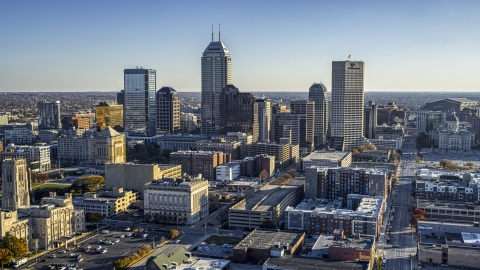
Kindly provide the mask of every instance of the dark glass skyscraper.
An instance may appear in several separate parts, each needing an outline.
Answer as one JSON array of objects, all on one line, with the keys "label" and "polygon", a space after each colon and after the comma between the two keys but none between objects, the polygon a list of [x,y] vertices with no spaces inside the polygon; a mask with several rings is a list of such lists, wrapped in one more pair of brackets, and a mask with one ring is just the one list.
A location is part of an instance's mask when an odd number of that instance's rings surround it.
[{"label": "dark glass skyscraper", "polygon": [[252,93],[240,93],[238,88],[231,84],[225,86],[220,97],[220,133],[225,134],[228,132],[242,132],[252,134],[255,141],[258,139],[258,105],[255,98]]},{"label": "dark glass skyscraper", "polygon": [[124,130],[128,135],[137,136],[154,136],[156,133],[156,98],[155,94],[156,90],[156,71],[152,69],[135,68],[137,69],[124,69]]},{"label": "dark glass skyscraper", "polygon": [[39,129],[57,129],[61,128],[60,101],[39,101],[37,105],[39,120]]},{"label": "dark glass skyscraper", "polygon": [[315,102],[315,121],[314,125],[315,147],[325,144],[326,142],[328,130],[328,105],[327,88],[321,83],[314,83],[309,89],[308,99]]}]

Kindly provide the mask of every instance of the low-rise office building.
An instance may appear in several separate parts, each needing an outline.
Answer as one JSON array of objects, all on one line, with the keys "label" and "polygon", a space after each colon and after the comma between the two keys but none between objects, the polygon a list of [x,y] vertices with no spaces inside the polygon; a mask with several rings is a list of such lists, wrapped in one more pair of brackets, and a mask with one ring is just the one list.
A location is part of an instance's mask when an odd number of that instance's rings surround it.
[{"label": "low-rise office building", "polygon": [[166,178],[148,183],[144,187],[144,212],[153,222],[186,225],[194,225],[209,214],[208,190],[209,184],[202,179],[191,179],[179,178],[175,179]]},{"label": "low-rise office building", "polygon": [[299,160],[299,145],[282,144],[278,143],[267,142],[265,143],[252,143],[246,145],[245,155],[250,157],[259,155],[263,154],[275,157],[275,168],[285,168],[291,165],[295,165]]},{"label": "low-rise office building", "polygon": [[230,162],[217,166],[216,169],[216,180],[219,181],[232,181],[240,177],[241,173],[241,163],[237,162]]},{"label": "low-rise office building", "polygon": [[417,199],[417,208],[421,209],[425,211],[427,215],[427,219],[434,219],[442,221],[462,221],[473,222],[477,221],[480,214],[480,205],[476,204],[472,202],[450,201],[443,200],[423,199]]},{"label": "low-rise office building", "polygon": [[231,155],[233,160],[237,160],[240,159],[240,153],[241,143],[236,141],[228,141],[228,142],[223,138],[219,138],[221,139],[204,140],[198,141],[196,143],[196,150],[201,151],[213,151],[217,152],[220,151],[226,154],[230,154]]},{"label": "low-rise office building", "polygon": [[[182,176],[181,165],[160,164],[145,164],[123,163],[107,163],[105,166],[105,181],[107,189],[112,189],[116,187],[122,187],[126,190],[130,190],[138,192],[143,190],[144,184],[166,177],[173,178],[177,178]],[[142,194],[141,192],[139,198]]]},{"label": "low-rise office building", "polygon": [[375,237],[361,237],[357,239],[355,238],[339,238],[336,240],[332,241],[329,247],[329,259],[341,261],[369,261],[373,262],[375,257],[375,253],[376,247]]},{"label": "low-rise office building", "polygon": [[302,159],[303,169],[308,168],[312,166],[327,167],[350,167],[352,160],[352,152],[348,151],[349,152],[335,152],[315,151]]},{"label": "low-rise office building", "polygon": [[230,208],[229,213],[229,227],[244,228],[250,229],[265,226],[277,227],[282,219],[288,206],[295,205],[301,201],[303,196],[303,186],[297,185],[266,185],[257,192],[239,202]]},{"label": "low-rise office building", "polygon": [[130,205],[137,200],[138,192],[134,192],[130,190],[125,190],[121,188],[116,187],[110,190],[101,190],[101,191],[85,193],[82,197],[77,197],[73,199],[73,203],[75,210],[82,210],[88,213],[101,213],[104,217],[108,218],[112,216],[127,210]]},{"label": "low-rise office building", "polygon": [[170,154],[170,160],[171,164],[181,165],[182,173],[186,174],[190,176],[195,176],[201,174],[206,179],[211,180],[215,180],[216,176],[216,167],[223,164],[227,163],[231,161],[231,156],[222,152],[202,151],[192,151],[180,151],[174,152]]},{"label": "low-rise office building", "polygon": [[255,229],[239,243],[234,247],[233,254],[233,263],[245,263],[250,262],[255,263],[262,263],[266,261],[271,257],[281,257],[285,254],[290,255],[296,255],[301,251],[304,245],[305,237],[305,233],[278,231],[264,231]]}]

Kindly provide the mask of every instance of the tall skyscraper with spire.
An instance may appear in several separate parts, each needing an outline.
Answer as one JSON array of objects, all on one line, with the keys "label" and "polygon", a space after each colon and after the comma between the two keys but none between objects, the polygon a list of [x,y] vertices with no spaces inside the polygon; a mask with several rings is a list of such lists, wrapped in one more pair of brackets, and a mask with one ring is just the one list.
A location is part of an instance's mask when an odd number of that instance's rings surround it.
[{"label": "tall skyscraper with spire", "polygon": [[332,61],[332,99],[331,132],[331,146],[340,150],[351,150],[359,146],[359,143],[363,137],[364,111],[364,62],[358,61]]},{"label": "tall skyscraper with spire", "polygon": [[314,127],[315,147],[325,144],[328,130],[328,105],[327,88],[321,83],[314,83],[309,89],[308,99],[315,102],[315,114]]},{"label": "tall skyscraper with spire", "polygon": [[218,41],[214,41],[214,35],[212,30],[212,40],[205,50],[201,59],[201,71],[202,75],[201,80],[201,91],[202,95],[201,106],[201,116],[202,114],[201,128],[202,134],[211,135],[215,135],[219,134],[220,118],[220,97],[222,90],[227,84],[231,84],[231,59],[229,51],[220,39],[220,31]]}]

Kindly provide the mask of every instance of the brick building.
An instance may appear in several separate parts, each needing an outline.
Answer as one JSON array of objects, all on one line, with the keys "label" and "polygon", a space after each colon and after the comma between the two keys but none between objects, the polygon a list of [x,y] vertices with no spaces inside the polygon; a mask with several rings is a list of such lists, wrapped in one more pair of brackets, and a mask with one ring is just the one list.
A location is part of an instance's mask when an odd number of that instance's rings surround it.
[{"label": "brick building", "polygon": [[171,164],[176,164],[182,166],[182,173],[185,173],[191,176],[195,176],[202,173],[203,178],[210,180],[216,180],[216,166],[226,163],[231,162],[231,155],[222,152],[204,151],[178,151],[170,154],[170,160]]}]

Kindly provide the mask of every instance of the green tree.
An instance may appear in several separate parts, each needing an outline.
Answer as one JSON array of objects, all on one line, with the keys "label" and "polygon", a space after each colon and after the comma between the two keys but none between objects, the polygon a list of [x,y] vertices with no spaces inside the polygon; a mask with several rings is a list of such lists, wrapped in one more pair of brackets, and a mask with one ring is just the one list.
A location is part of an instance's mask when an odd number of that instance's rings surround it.
[{"label": "green tree", "polygon": [[0,239],[0,249],[6,249],[8,250],[12,253],[13,259],[18,259],[26,256],[29,251],[28,250],[27,241],[24,239],[18,238],[14,236],[6,236]]},{"label": "green tree", "polygon": [[170,239],[174,239],[180,235],[180,232],[179,231],[175,229],[171,229],[169,233],[169,237]]},{"label": "green tree", "polygon": [[415,141],[417,150],[420,151],[421,148],[427,148],[431,147],[431,144],[429,136],[426,132],[421,132],[417,137]]},{"label": "green tree", "polygon": [[90,212],[86,214],[86,221],[92,223],[96,223],[97,227],[97,234],[98,232],[98,226],[99,222],[100,222],[106,218],[100,213],[96,212],[93,212],[95,213]]},{"label": "green tree", "polygon": [[13,253],[9,250],[4,248],[0,248],[0,257],[1,269],[3,270],[3,266],[6,264],[8,264],[13,258]]},{"label": "green tree", "polygon": [[105,187],[105,181],[104,177],[96,175],[89,175],[87,176],[81,177],[76,180],[71,186],[70,188],[72,192],[77,193],[83,194],[84,193],[94,191],[102,188]]}]

